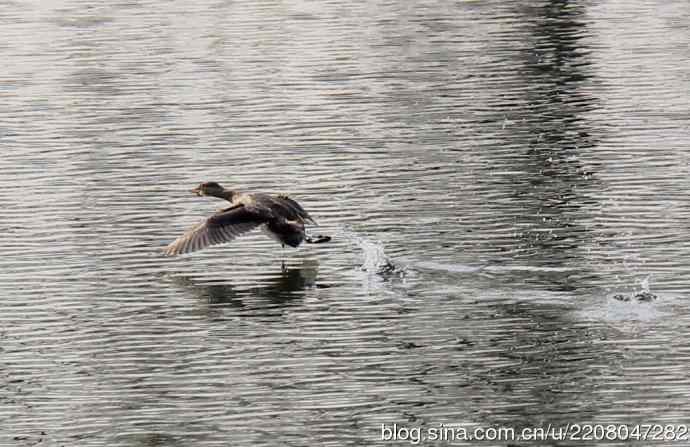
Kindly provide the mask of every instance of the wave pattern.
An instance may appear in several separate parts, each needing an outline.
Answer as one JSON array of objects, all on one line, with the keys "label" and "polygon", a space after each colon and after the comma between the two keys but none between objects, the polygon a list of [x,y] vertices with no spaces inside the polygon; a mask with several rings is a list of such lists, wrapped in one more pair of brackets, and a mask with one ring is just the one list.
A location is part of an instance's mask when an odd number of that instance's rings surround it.
[{"label": "wave pattern", "polygon": [[[0,319],[0,445],[305,445],[381,445],[380,424],[423,426],[456,423],[487,427],[577,423],[680,423],[690,415],[688,308],[690,248],[688,241],[688,79],[687,2],[437,2],[245,2],[203,1],[171,4],[153,0],[85,6],[80,1],[4,3],[0,11],[0,96]],[[249,190],[290,193],[320,222],[314,233],[333,235],[332,243],[285,251],[259,233],[189,256],[165,258],[163,247],[219,205],[190,195],[189,188],[209,179]]]}]

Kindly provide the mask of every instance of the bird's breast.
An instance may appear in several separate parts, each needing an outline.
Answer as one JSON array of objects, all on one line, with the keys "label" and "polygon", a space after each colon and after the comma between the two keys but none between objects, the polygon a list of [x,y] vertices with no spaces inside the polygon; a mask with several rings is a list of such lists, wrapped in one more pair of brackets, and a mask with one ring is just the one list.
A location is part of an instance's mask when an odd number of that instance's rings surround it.
[{"label": "bird's breast", "polygon": [[246,206],[251,206],[256,204],[256,200],[249,194],[241,194],[234,198],[233,203],[240,204],[242,204]]}]

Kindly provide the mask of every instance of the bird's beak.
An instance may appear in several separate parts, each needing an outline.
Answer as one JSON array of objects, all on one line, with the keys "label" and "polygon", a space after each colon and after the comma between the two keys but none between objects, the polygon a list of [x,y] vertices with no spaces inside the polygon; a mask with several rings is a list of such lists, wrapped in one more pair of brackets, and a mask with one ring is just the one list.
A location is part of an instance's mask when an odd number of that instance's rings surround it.
[{"label": "bird's beak", "polygon": [[203,194],[200,188],[198,187],[191,190],[192,193],[198,196],[202,196]]}]

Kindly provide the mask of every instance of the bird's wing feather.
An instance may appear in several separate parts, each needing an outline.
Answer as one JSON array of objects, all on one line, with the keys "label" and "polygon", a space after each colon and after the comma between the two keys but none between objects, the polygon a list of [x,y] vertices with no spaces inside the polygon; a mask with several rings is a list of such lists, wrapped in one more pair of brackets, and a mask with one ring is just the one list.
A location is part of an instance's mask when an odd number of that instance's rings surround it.
[{"label": "bird's wing feather", "polygon": [[165,255],[172,256],[194,252],[210,246],[228,242],[266,222],[266,214],[257,209],[241,205],[213,215],[203,222],[196,225],[165,248]]},{"label": "bird's wing feather", "polygon": [[308,221],[313,224],[317,224],[316,223],[301,205],[297,202],[285,194],[280,194],[275,197],[283,206],[285,206],[289,208],[300,218],[305,221]]}]

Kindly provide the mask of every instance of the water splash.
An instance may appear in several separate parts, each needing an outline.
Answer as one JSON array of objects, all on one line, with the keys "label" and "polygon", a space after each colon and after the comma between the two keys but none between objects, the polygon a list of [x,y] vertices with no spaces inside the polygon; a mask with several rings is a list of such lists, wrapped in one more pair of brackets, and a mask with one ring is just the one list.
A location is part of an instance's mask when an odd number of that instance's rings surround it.
[{"label": "water splash", "polygon": [[386,278],[393,276],[403,277],[405,273],[405,269],[392,261],[386,254],[382,242],[378,240],[374,240],[358,234],[348,229],[344,229],[339,233],[346,239],[350,241],[360,249],[362,259],[361,270],[365,272],[369,275],[374,275]]},{"label": "water splash", "polygon": [[[650,281],[651,275],[647,275],[640,283],[640,289],[639,293],[650,293]],[[637,292],[637,289],[634,291]]]},{"label": "water splash", "polygon": [[650,279],[651,275],[647,275],[641,282],[640,280],[639,289],[635,286],[629,295],[623,294],[617,294],[612,297],[618,301],[626,302],[634,300],[640,302],[650,302],[655,300],[659,297],[651,292],[650,285]]}]

